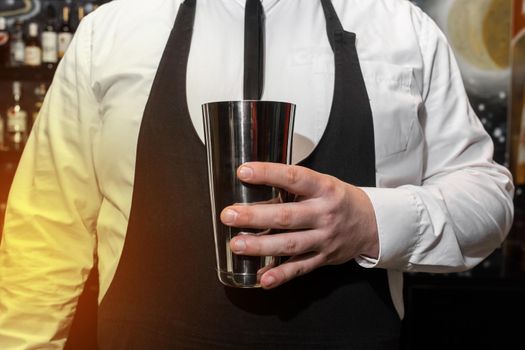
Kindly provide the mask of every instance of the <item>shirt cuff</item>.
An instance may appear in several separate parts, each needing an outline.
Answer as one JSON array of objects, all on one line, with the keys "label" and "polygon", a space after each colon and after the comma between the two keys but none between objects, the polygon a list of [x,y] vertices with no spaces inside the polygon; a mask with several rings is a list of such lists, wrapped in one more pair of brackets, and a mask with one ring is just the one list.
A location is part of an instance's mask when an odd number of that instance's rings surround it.
[{"label": "shirt cuff", "polygon": [[421,226],[421,218],[424,211],[423,205],[414,193],[405,188],[376,188],[364,187],[360,188],[367,194],[373,206],[375,212],[378,231],[379,243],[379,255],[377,259],[361,256],[356,258],[356,262],[361,266],[367,268],[384,268],[400,270],[405,270],[409,263],[410,257],[417,245],[422,231]]}]

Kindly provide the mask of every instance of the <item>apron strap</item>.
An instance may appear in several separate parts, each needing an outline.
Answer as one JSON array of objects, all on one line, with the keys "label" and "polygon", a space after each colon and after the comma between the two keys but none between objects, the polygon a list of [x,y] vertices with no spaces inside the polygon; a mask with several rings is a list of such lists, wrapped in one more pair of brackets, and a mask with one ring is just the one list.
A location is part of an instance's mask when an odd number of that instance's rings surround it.
[{"label": "apron strap", "polygon": [[344,31],[344,29],[339,19],[331,1],[332,0],[321,0],[322,5],[324,13],[325,13],[326,25],[328,35],[328,39],[332,49],[335,51],[335,46],[334,40],[342,35]]}]

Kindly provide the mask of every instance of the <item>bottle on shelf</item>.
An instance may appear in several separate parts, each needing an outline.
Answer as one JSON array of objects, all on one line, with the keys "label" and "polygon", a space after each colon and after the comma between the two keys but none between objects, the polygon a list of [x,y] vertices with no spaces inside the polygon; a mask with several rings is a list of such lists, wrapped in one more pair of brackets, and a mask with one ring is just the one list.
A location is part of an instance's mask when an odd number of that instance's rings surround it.
[{"label": "bottle on shelf", "polygon": [[34,124],[43,105],[43,104],[47,90],[47,87],[45,83],[41,82],[35,89],[34,93],[35,95],[35,103],[32,112],[31,125],[33,125]]},{"label": "bottle on shelf", "polygon": [[7,22],[5,17],[0,17],[0,67],[4,67],[8,66],[10,54],[10,35],[7,29]]},{"label": "bottle on shelf", "polygon": [[56,65],[58,61],[58,35],[55,28],[55,10],[53,6],[48,6],[47,11],[47,18],[46,23],[41,36],[42,48],[42,61],[43,65],[52,70]]},{"label": "bottle on shelf", "polygon": [[27,39],[25,45],[25,66],[40,67],[42,64],[42,49],[39,38],[39,32],[38,23],[34,22],[30,22],[28,28],[28,34]]},{"label": "bottle on shelf", "polygon": [[16,151],[22,151],[28,136],[28,116],[26,111],[21,107],[22,87],[20,81],[14,81],[12,86],[13,100],[12,105],[7,109],[5,128],[5,144],[9,150]]},{"label": "bottle on shelf", "polygon": [[73,33],[71,23],[70,11],[71,9],[70,5],[64,4],[62,11],[62,19],[58,34],[58,59],[61,59],[64,55],[73,37]]},{"label": "bottle on shelf", "polygon": [[10,50],[11,54],[10,61],[10,66],[15,67],[23,66],[25,63],[25,43],[23,37],[23,22],[18,18],[15,23],[10,45]]},{"label": "bottle on shelf", "polygon": [[84,18],[86,14],[85,7],[81,5],[79,5],[77,9],[77,13],[78,23],[80,23],[83,18]]}]

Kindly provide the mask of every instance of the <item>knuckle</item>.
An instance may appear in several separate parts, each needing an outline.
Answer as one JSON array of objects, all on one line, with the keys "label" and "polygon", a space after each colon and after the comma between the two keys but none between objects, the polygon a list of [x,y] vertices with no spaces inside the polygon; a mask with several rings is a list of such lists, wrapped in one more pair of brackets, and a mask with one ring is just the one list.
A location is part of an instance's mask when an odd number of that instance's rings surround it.
[{"label": "knuckle", "polygon": [[334,212],[330,211],[326,213],[324,213],[321,217],[321,227],[327,228],[333,226],[336,220],[336,215]]},{"label": "knuckle", "polygon": [[253,220],[253,214],[249,207],[241,206],[237,208],[236,208],[238,215],[236,219],[236,221],[240,224],[245,224]]},{"label": "knuckle", "polygon": [[290,208],[284,207],[279,211],[279,212],[276,219],[277,226],[278,225],[282,227],[287,227],[291,225],[292,219],[292,211]]},{"label": "knuckle", "polygon": [[259,244],[255,242],[251,241],[250,242],[249,246],[247,243],[247,246],[251,247],[251,249],[255,255],[261,255],[262,253],[263,247]]},{"label": "knuckle", "polygon": [[329,263],[330,261],[330,257],[331,253],[321,252],[317,255],[319,255],[319,261],[321,265],[325,265]]},{"label": "knuckle", "polygon": [[286,242],[285,247],[285,251],[284,253],[288,255],[296,255],[297,251],[298,245],[296,241],[292,239],[288,239]]},{"label": "knuckle", "polygon": [[264,181],[269,180],[267,179],[271,178],[271,174],[270,169],[267,165],[268,164],[263,164],[261,168],[262,172],[261,173],[262,176]]},{"label": "knuckle", "polygon": [[282,282],[288,281],[291,278],[287,275],[286,271],[276,269],[275,274],[274,274],[277,279]]},{"label": "knuckle", "polygon": [[288,167],[287,167],[285,175],[287,185],[293,185],[297,183],[298,179],[298,168],[295,166],[290,166]]},{"label": "knuckle", "polygon": [[336,193],[337,189],[336,182],[329,178],[326,182],[325,180],[324,187],[323,185],[325,191],[328,195],[332,195]]},{"label": "knuckle", "polygon": [[337,253],[335,250],[331,250],[323,254],[323,264],[327,265],[334,264],[337,259]]},{"label": "knuckle", "polygon": [[301,266],[299,266],[295,268],[293,272],[294,273],[294,277],[300,276],[304,274],[305,274],[305,269]]}]

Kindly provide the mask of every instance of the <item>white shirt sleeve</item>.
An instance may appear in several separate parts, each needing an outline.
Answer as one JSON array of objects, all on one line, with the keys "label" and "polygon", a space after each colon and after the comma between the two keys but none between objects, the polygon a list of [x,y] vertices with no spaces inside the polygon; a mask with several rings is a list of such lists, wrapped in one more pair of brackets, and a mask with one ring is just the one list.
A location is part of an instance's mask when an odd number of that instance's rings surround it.
[{"label": "white shirt sleeve", "polygon": [[453,54],[442,32],[426,15],[421,15],[419,24],[421,53],[424,66],[420,89],[423,103],[419,111],[419,119],[425,140],[425,150],[423,159],[414,159],[414,162],[424,162],[421,186],[407,185],[396,188],[364,188],[374,206],[378,226],[380,245],[380,254],[378,260],[359,258],[358,263],[365,267],[379,267],[405,271],[434,272],[453,272],[471,268],[479,263],[501,244],[510,229],[513,216],[513,184],[511,175],[507,169],[493,161],[493,143],[469,104],[460,73]]},{"label": "white shirt sleeve", "polygon": [[5,225],[0,248],[0,348],[12,350],[23,349],[59,349],[63,348],[76,307],[77,301],[93,263],[96,246],[95,225],[101,197],[98,188],[92,160],[92,141],[99,129],[98,120],[97,101],[90,87],[90,65],[91,33],[90,20],[87,16],[82,22],[65,56],[60,64],[28,141],[15,176],[8,201]]}]

